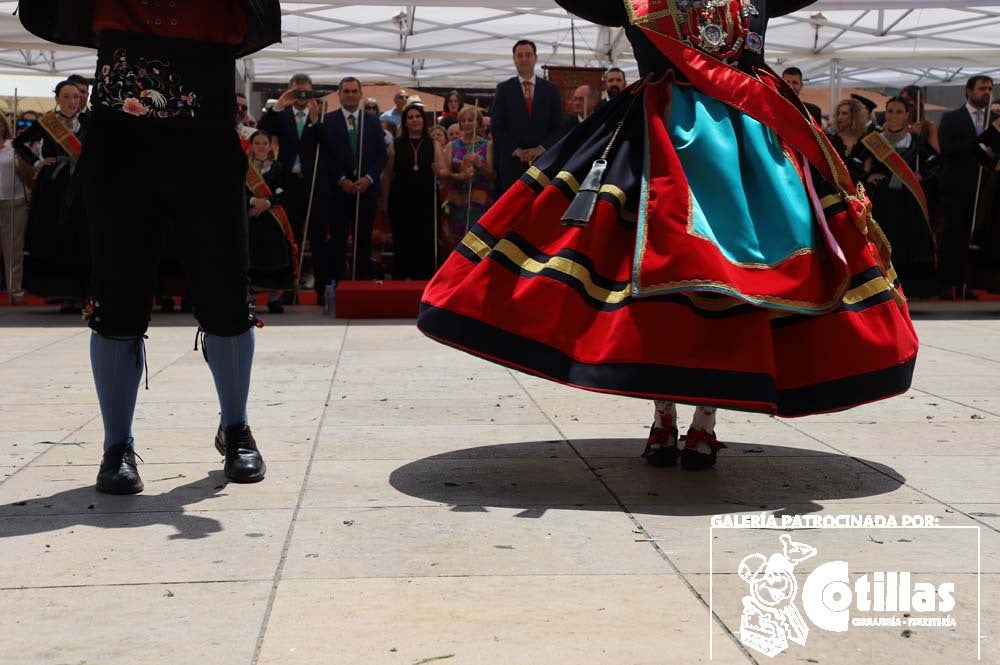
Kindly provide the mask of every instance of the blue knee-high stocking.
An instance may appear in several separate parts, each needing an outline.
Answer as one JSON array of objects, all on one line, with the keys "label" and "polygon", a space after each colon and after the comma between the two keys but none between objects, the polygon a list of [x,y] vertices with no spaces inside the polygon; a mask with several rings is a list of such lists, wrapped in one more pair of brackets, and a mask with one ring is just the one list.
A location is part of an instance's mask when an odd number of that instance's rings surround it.
[{"label": "blue knee-high stocking", "polygon": [[205,355],[214,380],[220,404],[222,428],[248,422],[248,418],[246,409],[250,386],[251,371],[255,345],[254,329],[252,328],[239,336],[221,337],[205,333],[204,340]]},{"label": "blue knee-high stocking", "polygon": [[123,442],[132,443],[132,425],[139,387],[144,366],[145,352],[142,338],[108,338],[93,332],[91,336],[90,350],[92,369],[104,427],[104,449]]}]

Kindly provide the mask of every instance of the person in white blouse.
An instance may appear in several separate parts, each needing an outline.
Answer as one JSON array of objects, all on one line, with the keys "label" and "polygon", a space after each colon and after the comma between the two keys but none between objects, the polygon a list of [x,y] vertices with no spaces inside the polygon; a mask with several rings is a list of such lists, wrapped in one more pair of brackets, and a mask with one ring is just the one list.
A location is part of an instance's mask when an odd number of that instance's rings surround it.
[{"label": "person in white blouse", "polygon": [[22,305],[25,301],[22,285],[24,238],[27,216],[27,195],[28,189],[26,181],[30,182],[30,167],[21,162],[14,151],[11,139],[13,135],[12,129],[5,115],[0,115],[0,250],[5,270],[5,275],[10,305]]}]

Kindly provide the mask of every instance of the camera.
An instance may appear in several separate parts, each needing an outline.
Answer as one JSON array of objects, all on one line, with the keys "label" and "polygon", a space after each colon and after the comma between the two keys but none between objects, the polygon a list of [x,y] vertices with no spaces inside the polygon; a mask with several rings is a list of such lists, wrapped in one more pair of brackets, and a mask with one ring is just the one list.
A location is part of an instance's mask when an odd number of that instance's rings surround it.
[{"label": "camera", "polygon": [[299,100],[314,99],[318,98],[323,96],[323,93],[314,90],[302,89],[296,89],[294,92],[294,98]]}]

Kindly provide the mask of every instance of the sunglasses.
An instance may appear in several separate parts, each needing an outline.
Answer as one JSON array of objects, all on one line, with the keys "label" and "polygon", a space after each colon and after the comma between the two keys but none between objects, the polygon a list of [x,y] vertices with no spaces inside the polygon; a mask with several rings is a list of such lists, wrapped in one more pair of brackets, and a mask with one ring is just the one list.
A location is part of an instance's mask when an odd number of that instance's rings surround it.
[{"label": "sunglasses", "polygon": [[32,120],[20,119],[16,123],[16,127],[19,129],[23,129],[32,127],[36,122]]}]

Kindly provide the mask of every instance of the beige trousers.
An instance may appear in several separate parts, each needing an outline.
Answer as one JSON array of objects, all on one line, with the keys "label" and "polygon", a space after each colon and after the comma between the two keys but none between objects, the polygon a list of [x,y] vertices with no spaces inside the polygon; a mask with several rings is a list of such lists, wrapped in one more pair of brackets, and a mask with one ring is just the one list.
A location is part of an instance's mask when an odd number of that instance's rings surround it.
[{"label": "beige trousers", "polygon": [[23,198],[12,200],[0,200],[0,254],[3,260],[3,268],[9,294],[13,298],[23,297],[24,293],[22,286],[25,231],[27,220],[27,201]]}]

